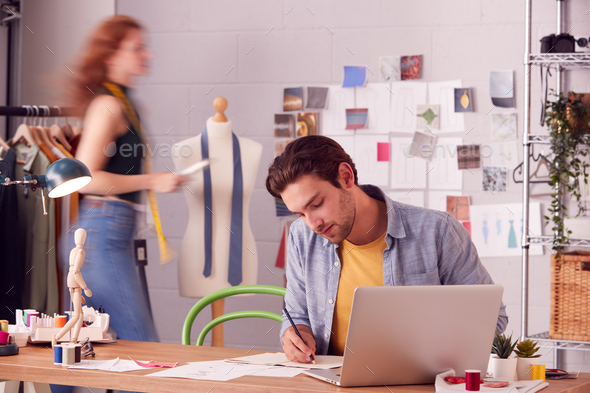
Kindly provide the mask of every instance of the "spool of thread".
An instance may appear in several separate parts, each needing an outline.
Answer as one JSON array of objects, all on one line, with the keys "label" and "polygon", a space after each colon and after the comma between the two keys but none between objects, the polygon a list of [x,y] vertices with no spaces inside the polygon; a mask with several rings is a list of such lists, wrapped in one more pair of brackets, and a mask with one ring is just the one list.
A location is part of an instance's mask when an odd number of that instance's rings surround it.
[{"label": "spool of thread", "polygon": [[532,380],[540,380],[545,381],[545,367],[544,363],[539,365],[532,365],[532,370],[531,374],[532,376]]},{"label": "spool of thread", "polygon": [[465,370],[466,380],[466,390],[469,391],[480,391],[480,377],[481,371],[479,370]]},{"label": "spool of thread", "polygon": [[64,327],[67,322],[67,317],[64,315],[59,315],[55,317],[55,327]]},{"label": "spool of thread", "polygon": [[8,320],[0,320],[0,330],[4,332],[8,332],[8,324],[9,324]]},{"label": "spool of thread", "polygon": [[62,366],[67,366],[76,364],[75,363],[75,349],[74,345],[70,344],[62,344]]},{"label": "spool of thread", "polygon": [[62,345],[59,344],[54,347],[54,364],[61,364],[62,362],[62,355],[63,353],[62,348],[63,350]]},{"label": "spool of thread", "polygon": [[81,351],[82,345],[80,344],[75,344],[75,363],[80,363],[81,361]]},{"label": "spool of thread", "polygon": [[9,336],[10,336],[8,332],[0,331],[0,344],[2,345],[6,345],[8,342]]},{"label": "spool of thread", "polygon": [[28,323],[28,314],[31,313],[36,312],[36,310],[30,309],[27,309],[23,310],[23,321],[25,325],[25,326],[29,326]]},{"label": "spool of thread", "polygon": [[38,317],[38,313],[35,311],[30,311],[32,312],[27,312],[27,326],[30,327],[33,320],[33,318],[37,318]]}]

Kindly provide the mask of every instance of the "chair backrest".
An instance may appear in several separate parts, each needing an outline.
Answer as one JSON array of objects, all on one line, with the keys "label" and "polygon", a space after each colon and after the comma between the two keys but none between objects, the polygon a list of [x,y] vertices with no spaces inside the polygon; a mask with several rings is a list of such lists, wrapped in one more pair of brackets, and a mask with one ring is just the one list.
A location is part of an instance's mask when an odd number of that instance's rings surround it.
[{"label": "chair backrest", "polygon": [[[217,300],[230,296],[251,293],[271,294],[284,297],[286,292],[286,288],[274,286],[262,285],[245,285],[241,286],[235,286],[219,290],[204,297],[195,304],[188,313],[183,326],[182,335],[182,345],[190,345],[190,336],[193,323],[198,314],[208,305]],[[198,346],[202,346],[207,333],[214,327],[219,324],[233,319],[257,317],[258,318],[265,318],[281,322],[282,316],[273,312],[248,310],[224,314],[214,319],[204,327],[198,337],[196,344]]]}]

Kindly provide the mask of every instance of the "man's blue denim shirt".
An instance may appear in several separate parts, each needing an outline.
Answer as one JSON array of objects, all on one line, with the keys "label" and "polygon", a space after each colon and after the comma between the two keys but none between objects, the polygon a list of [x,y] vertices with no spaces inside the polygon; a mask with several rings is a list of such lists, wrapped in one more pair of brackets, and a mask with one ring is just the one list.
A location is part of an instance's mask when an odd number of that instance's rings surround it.
[{"label": "man's blue denim shirt", "polygon": [[[386,240],[387,246],[383,253],[383,277],[385,286],[426,285],[452,285],[493,284],[491,277],[480,261],[475,247],[468,232],[459,221],[447,213],[413,206],[393,201],[376,186],[362,184],[361,188],[368,196],[386,202],[388,217]],[[299,219],[292,223],[288,242],[286,306],[295,324],[311,327],[316,343],[316,355],[327,355],[341,267],[337,251],[337,245],[310,230],[303,220]],[[508,319],[503,302],[498,317],[496,330],[501,333],[506,329]],[[280,338],[291,325],[284,315]]]}]

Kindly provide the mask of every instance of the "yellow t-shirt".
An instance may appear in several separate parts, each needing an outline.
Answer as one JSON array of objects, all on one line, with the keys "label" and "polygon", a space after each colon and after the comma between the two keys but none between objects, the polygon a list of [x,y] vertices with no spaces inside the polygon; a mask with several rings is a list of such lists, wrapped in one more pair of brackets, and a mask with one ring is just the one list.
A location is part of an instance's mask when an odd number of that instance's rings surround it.
[{"label": "yellow t-shirt", "polygon": [[343,239],[338,248],[338,255],[341,262],[341,270],[333,318],[332,331],[329,345],[328,354],[333,355],[343,355],[345,347],[354,291],[358,286],[384,286],[383,271],[383,252],[387,246],[385,240],[386,232],[380,238],[366,245],[355,245]]}]

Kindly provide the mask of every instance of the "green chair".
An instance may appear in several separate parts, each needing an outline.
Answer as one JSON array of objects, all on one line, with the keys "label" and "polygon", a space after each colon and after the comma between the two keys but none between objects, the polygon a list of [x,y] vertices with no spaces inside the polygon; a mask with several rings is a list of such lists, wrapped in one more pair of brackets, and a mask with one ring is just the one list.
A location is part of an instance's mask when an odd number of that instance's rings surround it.
[{"label": "green chair", "polygon": [[[277,295],[284,297],[286,292],[286,288],[274,286],[262,285],[245,285],[241,286],[235,286],[214,292],[204,297],[195,304],[189,312],[183,325],[182,336],[182,345],[190,345],[190,336],[193,323],[198,314],[208,305],[217,300],[234,295],[256,293]],[[214,327],[219,324],[230,320],[244,318],[264,318],[282,322],[282,316],[273,312],[249,310],[250,311],[241,311],[224,314],[214,319],[204,327],[198,337],[196,344],[198,346],[202,346],[207,333]]]}]

